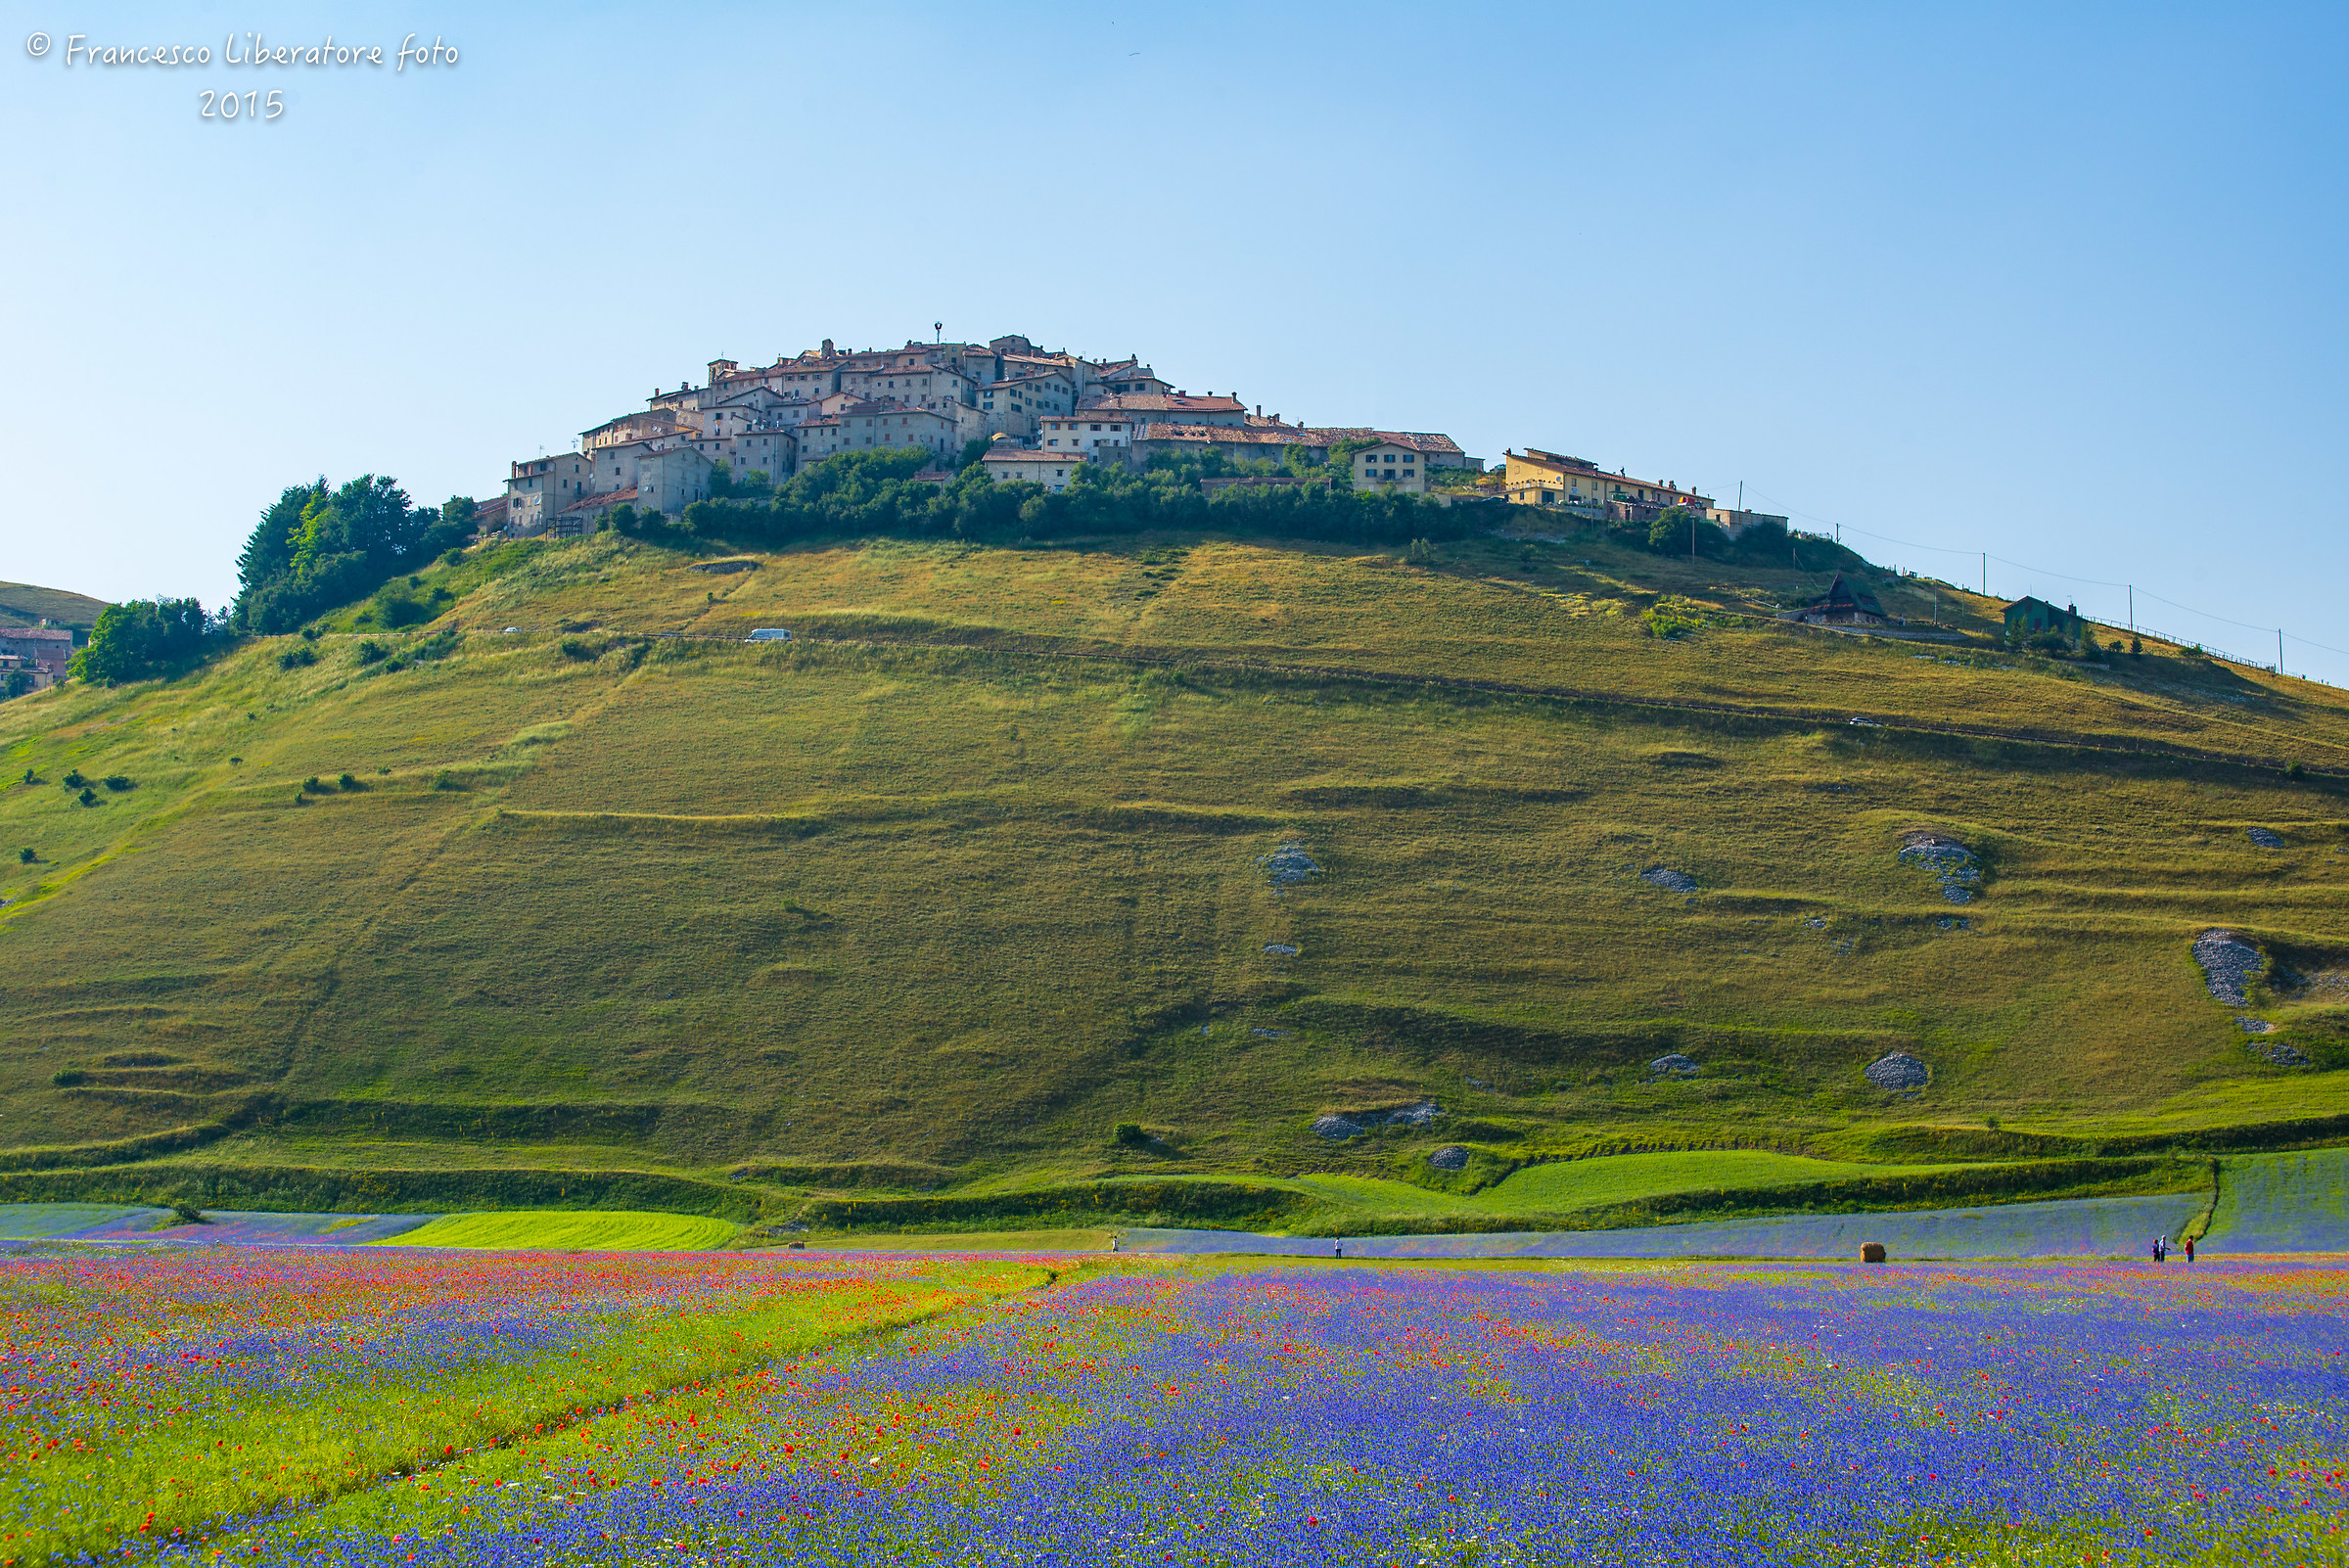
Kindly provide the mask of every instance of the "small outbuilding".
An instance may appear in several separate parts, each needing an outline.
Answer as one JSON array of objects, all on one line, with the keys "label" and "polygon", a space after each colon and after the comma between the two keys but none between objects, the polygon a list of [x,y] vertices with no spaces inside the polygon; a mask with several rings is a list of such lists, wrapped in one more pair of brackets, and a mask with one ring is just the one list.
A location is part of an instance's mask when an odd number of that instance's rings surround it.
[{"label": "small outbuilding", "polygon": [[1801,623],[1838,625],[1883,625],[1888,619],[1878,600],[1866,589],[1853,586],[1839,571],[1826,592],[1799,609],[1794,617]]},{"label": "small outbuilding", "polygon": [[2035,597],[2027,596],[2004,607],[2004,633],[2011,640],[2019,641],[2027,637],[2052,633],[2073,641],[2079,639],[2084,622],[2074,606],[2060,608]]}]

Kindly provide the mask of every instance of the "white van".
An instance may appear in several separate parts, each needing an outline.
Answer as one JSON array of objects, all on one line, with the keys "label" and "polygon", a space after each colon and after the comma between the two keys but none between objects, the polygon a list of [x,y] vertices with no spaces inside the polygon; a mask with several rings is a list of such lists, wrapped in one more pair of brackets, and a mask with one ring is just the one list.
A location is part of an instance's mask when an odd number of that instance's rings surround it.
[{"label": "white van", "polygon": [[792,632],[786,628],[758,628],[753,630],[745,640],[749,642],[775,642],[792,640]]}]

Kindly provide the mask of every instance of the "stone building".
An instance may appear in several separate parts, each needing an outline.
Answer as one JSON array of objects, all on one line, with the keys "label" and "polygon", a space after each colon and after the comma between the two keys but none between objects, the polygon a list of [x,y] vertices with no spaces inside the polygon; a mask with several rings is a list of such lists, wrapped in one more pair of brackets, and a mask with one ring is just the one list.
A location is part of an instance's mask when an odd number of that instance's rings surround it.
[{"label": "stone building", "polygon": [[1570,508],[1595,519],[1647,522],[1667,508],[1678,506],[1708,516],[1713,509],[1712,499],[1679,487],[1674,482],[1643,481],[1603,469],[1585,459],[1531,448],[1505,454],[1504,491],[1510,503]]},{"label": "stone building", "polygon": [[543,532],[555,515],[585,495],[595,492],[593,457],[575,451],[514,462],[506,486],[507,516],[505,530],[508,537],[530,537]]},{"label": "stone building", "polygon": [[658,512],[670,519],[678,518],[692,501],[708,498],[713,465],[708,457],[690,446],[674,446],[646,454],[639,462],[634,505],[639,512]]},{"label": "stone building", "polygon": [[982,458],[985,471],[995,484],[1022,481],[1039,484],[1048,490],[1057,491],[1065,488],[1070,478],[1084,461],[1082,457],[1068,453],[1014,446],[1009,440],[997,441]]}]

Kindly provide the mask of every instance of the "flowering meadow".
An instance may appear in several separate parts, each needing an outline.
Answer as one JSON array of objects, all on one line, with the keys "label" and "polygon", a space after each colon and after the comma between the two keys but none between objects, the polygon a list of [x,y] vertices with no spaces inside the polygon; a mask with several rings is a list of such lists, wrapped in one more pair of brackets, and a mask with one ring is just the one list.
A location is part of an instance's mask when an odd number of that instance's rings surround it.
[{"label": "flowering meadow", "polygon": [[0,1558],[313,1564],[1534,1564],[2349,1563],[2347,1273],[2332,1265],[1859,1266],[1267,1263],[1256,1260],[345,1254],[31,1255],[0,1260],[7,1361]]}]

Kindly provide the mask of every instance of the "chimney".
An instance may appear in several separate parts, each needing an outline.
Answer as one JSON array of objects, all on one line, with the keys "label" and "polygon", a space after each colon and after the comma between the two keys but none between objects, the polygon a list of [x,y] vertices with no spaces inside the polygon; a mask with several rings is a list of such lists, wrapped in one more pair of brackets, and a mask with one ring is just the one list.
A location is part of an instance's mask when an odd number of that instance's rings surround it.
[{"label": "chimney", "polygon": [[1255,409],[1257,416],[1261,418],[1263,414],[1262,404],[1258,404]]},{"label": "chimney", "polygon": [[822,341],[822,352],[828,356],[834,354],[834,340],[826,339]]}]

